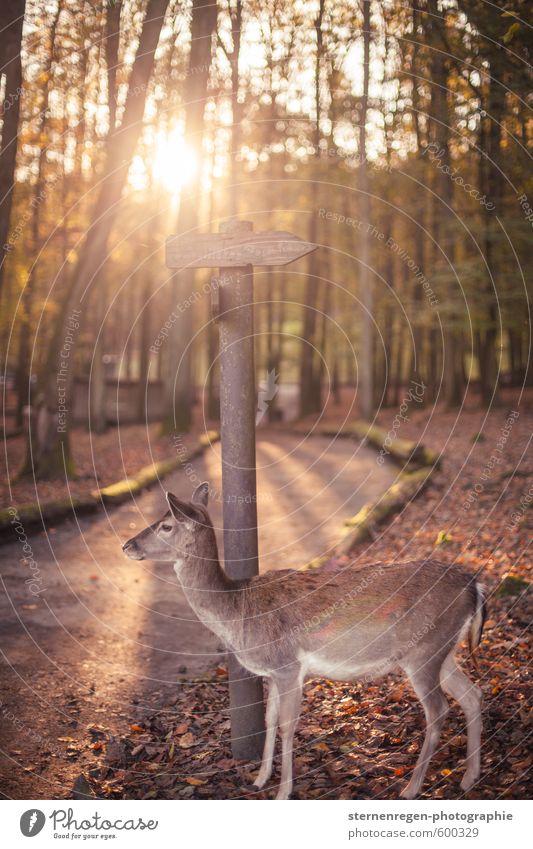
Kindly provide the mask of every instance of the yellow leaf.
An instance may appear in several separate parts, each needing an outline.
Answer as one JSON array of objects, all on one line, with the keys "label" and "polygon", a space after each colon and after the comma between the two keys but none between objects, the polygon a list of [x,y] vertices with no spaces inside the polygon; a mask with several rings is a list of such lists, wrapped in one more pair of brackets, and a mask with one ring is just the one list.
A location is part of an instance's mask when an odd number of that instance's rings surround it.
[{"label": "yellow leaf", "polygon": [[441,530],[438,534],[437,538],[434,545],[440,545],[448,543],[452,541],[453,537],[446,531]]},{"label": "yellow leaf", "polygon": [[182,748],[190,748],[197,744],[191,732],[187,732],[187,733],[180,737],[178,741],[178,745]]},{"label": "yellow leaf", "polygon": [[207,784],[207,781],[192,777],[187,777],[189,778],[185,778],[186,783],[193,786],[198,786]]}]

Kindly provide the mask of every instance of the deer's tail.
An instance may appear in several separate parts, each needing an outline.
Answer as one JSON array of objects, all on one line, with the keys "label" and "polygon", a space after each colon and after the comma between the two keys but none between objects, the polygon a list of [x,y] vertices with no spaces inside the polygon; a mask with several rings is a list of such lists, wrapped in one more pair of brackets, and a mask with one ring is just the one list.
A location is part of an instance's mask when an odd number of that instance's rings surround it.
[{"label": "deer's tail", "polygon": [[486,617],[487,606],[486,601],[486,589],[482,584],[476,581],[475,586],[475,609],[469,625],[468,638],[469,649],[477,669],[477,663],[475,657],[474,652],[480,643],[484,624]]}]

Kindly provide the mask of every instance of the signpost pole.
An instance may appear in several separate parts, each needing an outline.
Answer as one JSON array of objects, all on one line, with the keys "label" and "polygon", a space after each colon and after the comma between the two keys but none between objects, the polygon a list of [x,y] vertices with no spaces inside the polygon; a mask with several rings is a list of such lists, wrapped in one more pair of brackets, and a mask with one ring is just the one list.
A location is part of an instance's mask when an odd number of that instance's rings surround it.
[{"label": "signpost pole", "polygon": [[[222,224],[219,234],[196,234],[184,236],[170,236],[166,243],[166,263],[169,268],[220,268],[220,275],[216,307],[220,330],[220,396],[225,570],[232,579],[242,579],[258,575],[258,551],[255,450],[256,393],[255,388],[253,320],[253,265],[266,266],[286,265],[316,249],[317,245],[304,241],[288,231],[269,231],[254,234],[252,222],[231,220]],[[230,654],[228,660],[232,748],[234,758],[250,760],[261,758],[265,731],[262,679],[249,673],[242,668],[234,655]],[[244,627],[253,627],[253,623],[244,623]]]},{"label": "signpost pole", "polygon": [[[233,579],[249,578],[259,574],[258,561],[255,436],[256,397],[254,363],[253,308],[253,267],[247,266],[221,269],[220,286],[220,398],[224,543],[224,558],[226,573]],[[228,658],[232,749],[235,759],[257,760],[262,754],[265,728],[262,679],[245,671],[232,653]],[[230,220],[221,224],[221,233],[236,233],[249,232],[254,228],[251,222]]]}]

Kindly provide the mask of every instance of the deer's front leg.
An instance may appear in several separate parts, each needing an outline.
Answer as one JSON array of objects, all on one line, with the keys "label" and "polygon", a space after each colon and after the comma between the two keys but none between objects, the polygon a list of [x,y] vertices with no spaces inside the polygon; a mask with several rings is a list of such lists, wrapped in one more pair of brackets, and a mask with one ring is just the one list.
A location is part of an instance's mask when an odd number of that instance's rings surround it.
[{"label": "deer's front leg", "polygon": [[261,767],[254,781],[254,786],[260,789],[266,784],[272,772],[273,758],[278,725],[279,711],[279,694],[278,689],[274,680],[270,679],[269,683],[267,704],[266,709],[266,734]]},{"label": "deer's front leg", "polygon": [[278,683],[280,700],[280,730],[282,741],[282,763],[280,787],[276,798],[280,800],[288,799],[292,791],[293,747],[294,735],[300,712],[302,692],[302,683],[298,678],[283,684],[283,689]]}]

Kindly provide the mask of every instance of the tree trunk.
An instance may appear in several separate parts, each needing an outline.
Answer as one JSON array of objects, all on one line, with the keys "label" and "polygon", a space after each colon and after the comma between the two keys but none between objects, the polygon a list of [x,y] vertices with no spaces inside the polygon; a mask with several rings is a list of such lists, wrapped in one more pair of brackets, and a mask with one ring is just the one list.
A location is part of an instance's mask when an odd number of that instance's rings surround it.
[{"label": "tree trunk", "polygon": [[[319,268],[320,258],[315,252],[308,257],[308,268],[305,288],[303,314],[303,326],[300,361],[300,392],[299,413],[301,417],[321,411],[321,402],[320,370],[318,366],[317,349],[318,345],[317,332],[318,297],[319,289]],[[315,24],[317,44],[315,58],[315,100],[316,122],[314,145],[316,162],[320,165],[321,117],[321,83],[320,79],[323,49],[323,36],[322,29],[324,9],[324,0],[319,0],[319,8]],[[312,182],[311,212],[308,238],[311,243],[317,243],[317,212],[320,205],[320,186],[319,179],[315,178]]]},{"label": "tree trunk", "polygon": [[370,251],[369,236],[370,218],[370,209],[366,141],[366,125],[368,105],[370,46],[371,35],[370,22],[370,0],[363,0],[363,93],[359,121],[359,198],[360,218],[363,223],[360,234],[359,277],[359,296],[361,303],[361,341],[360,345],[358,406],[360,415],[366,419],[370,419],[373,411],[373,358],[374,354],[373,333],[373,287],[369,271]]},{"label": "tree trunk", "polygon": [[[75,340],[71,325],[83,322],[86,292],[93,282],[106,258],[109,233],[114,222],[132,158],[141,132],[147,88],[153,66],[155,53],[169,0],[149,0],[136,56],[130,76],[128,91],[122,122],[108,142],[105,166],[91,218],[92,223],[79,250],[78,259],[68,278],[68,285],[55,326],[52,339],[39,380],[35,408],[31,413],[28,451],[23,473],[32,474],[39,478],[62,476],[74,473],[68,436],[69,426],[69,404],[73,389]],[[67,334],[74,337],[68,353],[64,345]]]},{"label": "tree trunk", "polygon": [[5,260],[9,250],[9,226],[13,195],[18,137],[18,130],[22,84],[21,47],[25,0],[3,0],[0,15],[0,80],[3,72],[5,76],[5,90],[2,113],[3,121],[0,149],[0,300],[2,295]]},{"label": "tree trunk", "polygon": [[[435,243],[435,254],[434,267],[442,262],[440,250],[446,258],[447,268],[453,272],[455,268],[455,249],[453,233],[453,183],[445,170],[451,171],[449,144],[449,127],[451,123],[448,107],[447,95],[448,87],[448,73],[443,45],[444,39],[442,34],[446,26],[446,14],[439,11],[437,0],[429,0],[429,11],[431,16],[430,31],[430,39],[432,47],[432,78],[431,112],[430,117],[434,140],[437,144],[440,163],[436,178],[436,188],[433,205],[433,231]],[[443,385],[444,398],[448,408],[456,407],[461,403],[463,392],[459,338],[454,326],[456,315],[453,306],[455,285],[452,281],[447,294],[447,298],[450,305],[448,313],[444,320]]]},{"label": "tree trunk", "polygon": [[484,250],[487,267],[484,291],[487,304],[487,326],[484,331],[479,361],[480,385],[483,403],[487,406],[499,403],[498,378],[500,359],[497,355],[496,348],[498,333],[498,320],[497,289],[499,269],[498,254],[493,241],[499,227],[493,216],[502,214],[501,203],[503,194],[500,170],[502,166],[500,150],[501,142],[501,129],[505,111],[505,102],[500,83],[503,76],[503,71],[495,54],[491,63],[491,77],[489,81],[489,94],[487,108],[487,119],[490,123],[489,132],[482,132],[480,136],[480,173],[481,191],[494,206],[494,212],[484,209]]},{"label": "tree trunk", "polygon": [[242,141],[242,108],[238,98],[239,88],[239,65],[241,41],[242,19],[242,0],[236,0],[235,9],[230,11],[233,47],[232,52],[228,57],[231,69],[231,88],[232,124],[230,154],[230,177],[229,216],[237,216],[239,207],[238,199],[239,191],[238,185],[240,166],[238,158]]},{"label": "tree trunk", "polygon": [[[98,336],[95,343],[91,367],[89,387],[90,423],[90,431],[99,434],[104,433],[107,427],[106,406],[106,370],[104,361],[105,345],[105,320],[107,303],[103,293],[107,290],[105,285],[99,285],[100,291],[94,293],[93,317]],[[98,283],[103,284],[105,280],[105,273]]]},{"label": "tree trunk", "polygon": [[45,178],[45,160],[47,145],[47,129],[49,113],[50,87],[54,57],[56,33],[63,3],[59,2],[50,29],[50,47],[43,69],[43,93],[40,111],[36,129],[36,144],[38,148],[37,165],[37,173],[32,208],[31,226],[33,258],[21,299],[19,342],[16,383],[17,387],[17,424],[21,426],[23,419],[23,408],[29,401],[31,369],[30,352],[32,347],[33,329],[32,315],[34,296],[38,282],[39,256],[42,245],[40,230],[41,209],[46,199],[47,192]]},{"label": "tree trunk", "polygon": [[122,4],[122,0],[107,0],[108,4],[107,6],[105,32],[105,48],[107,72],[108,94],[109,136],[113,133],[116,123],[117,89],[116,86],[116,73],[118,65],[120,34],[120,23]]},{"label": "tree trunk", "polygon": [[[185,86],[185,110],[184,133],[186,143],[195,147],[200,161],[204,124],[204,116],[212,54],[212,36],[216,26],[216,7],[207,0],[192,0],[191,45],[189,57],[189,71]],[[162,433],[181,433],[189,431],[192,419],[191,350],[193,335],[193,310],[190,306],[176,322],[168,340],[167,372],[165,390],[165,411],[162,427]],[[198,225],[198,207],[200,196],[201,169],[199,164],[196,174],[189,187],[182,190],[176,231],[180,234],[192,232]],[[185,269],[174,274],[171,282],[174,308],[188,299],[194,291],[195,275],[193,269]]]},{"label": "tree trunk", "polygon": [[150,361],[149,350],[151,334],[152,301],[152,279],[149,269],[144,269],[144,283],[140,308],[142,313],[140,320],[140,341],[139,345],[140,349],[139,372],[137,399],[137,418],[140,423],[148,420],[146,407],[148,394],[148,386]]},{"label": "tree trunk", "polygon": [[[90,429],[97,434],[103,434],[107,428],[106,404],[107,400],[107,369],[104,361],[106,336],[105,320],[107,303],[106,268],[98,275],[95,285],[95,315],[98,334],[93,356],[89,391],[90,417]],[[105,24],[105,49],[108,89],[108,111],[109,119],[108,138],[112,137],[116,124],[116,108],[117,102],[116,73],[118,62],[120,35],[120,23],[122,0],[108,0]]]}]

